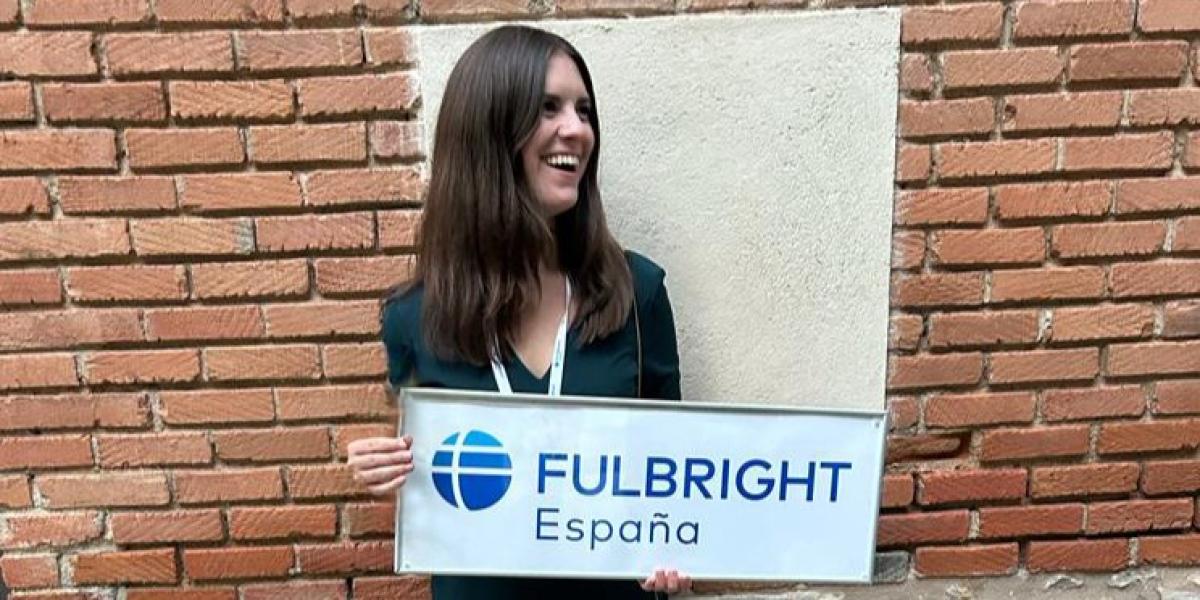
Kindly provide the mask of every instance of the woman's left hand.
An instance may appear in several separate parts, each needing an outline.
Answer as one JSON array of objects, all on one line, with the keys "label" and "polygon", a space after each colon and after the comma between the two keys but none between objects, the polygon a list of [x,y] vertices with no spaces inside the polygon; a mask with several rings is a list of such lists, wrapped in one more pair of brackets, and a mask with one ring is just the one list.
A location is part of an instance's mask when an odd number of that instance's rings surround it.
[{"label": "woman's left hand", "polygon": [[646,591],[661,592],[672,594],[691,591],[692,585],[691,579],[687,576],[673,569],[655,569],[654,573],[640,584],[642,589]]}]

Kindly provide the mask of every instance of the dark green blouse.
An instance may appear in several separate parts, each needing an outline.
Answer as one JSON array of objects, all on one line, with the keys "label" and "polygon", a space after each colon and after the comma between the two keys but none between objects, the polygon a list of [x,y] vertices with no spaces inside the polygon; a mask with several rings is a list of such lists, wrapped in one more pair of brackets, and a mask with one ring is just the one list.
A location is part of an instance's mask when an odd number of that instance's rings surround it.
[{"label": "dark green blouse", "polygon": [[[382,315],[382,336],[387,350],[389,382],[396,388],[405,385],[491,391],[498,391],[490,366],[479,366],[436,358],[425,345],[421,327],[423,290],[418,286],[386,303]],[[641,329],[642,357],[641,398],[680,400],[680,378],[675,326],[661,267],[639,254],[627,252],[632,273]],[[581,346],[576,328],[569,329],[563,375],[562,394],[613,397],[637,397],[637,331],[632,310],[623,328],[605,338]],[[549,598],[653,598],[632,581],[617,581],[480,577],[434,576],[432,583],[434,600],[464,599]],[[538,378],[515,355],[504,363],[514,392],[546,394],[549,386],[549,372]]]}]

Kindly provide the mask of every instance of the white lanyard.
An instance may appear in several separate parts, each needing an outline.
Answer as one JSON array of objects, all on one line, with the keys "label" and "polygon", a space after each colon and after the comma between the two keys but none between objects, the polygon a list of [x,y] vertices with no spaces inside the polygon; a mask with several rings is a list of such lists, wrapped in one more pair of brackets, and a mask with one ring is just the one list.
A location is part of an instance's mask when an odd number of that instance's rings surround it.
[{"label": "white lanyard", "polygon": [[[554,345],[552,360],[550,367],[550,380],[547,395],[552,396],[559,396],[561,391],[565,357],[566,341],[571,300],[571,287],[568,279],[564,276],[565,284],[566,307],[560,322]],[[512,395],[513,391],[506,370],[499,357],[499,347],[498,342],[491,361],[492,370],[498,390],[501,394]]]}]

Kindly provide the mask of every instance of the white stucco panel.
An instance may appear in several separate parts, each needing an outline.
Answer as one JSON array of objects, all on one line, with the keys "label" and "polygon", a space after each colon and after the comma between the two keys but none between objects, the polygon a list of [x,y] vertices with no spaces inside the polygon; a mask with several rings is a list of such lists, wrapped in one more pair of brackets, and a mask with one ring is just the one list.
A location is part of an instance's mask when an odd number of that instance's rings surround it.
[{"label": "white stucco panel", "polygon": [[[685,400],[882,409],[884,405],[900,15],[897,9],[683,16],[621,20],[541,21],[532,24],[557,32],[576,44],[592,69],[602,130],[601,187],[610,223],[620,242],[664,265],[678,326]],[[461,51],[492,24],[416,27],[424,122],[431,138],[444,83]]]}]

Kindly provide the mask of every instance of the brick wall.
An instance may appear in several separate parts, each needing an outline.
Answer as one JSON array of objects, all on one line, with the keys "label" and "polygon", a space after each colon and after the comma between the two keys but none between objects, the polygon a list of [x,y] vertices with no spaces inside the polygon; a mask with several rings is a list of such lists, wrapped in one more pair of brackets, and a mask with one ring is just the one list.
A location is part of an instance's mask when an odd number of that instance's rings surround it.
[{"label": "brick wall", "polygon": [[[424,598],[424,581],[390,576],[391,507],[358,493],[340,462],[350,439],[392,431],[375,315],[377,296],[407,273],[421,190],[412,51],[403,26],[415,22],[670,13],[715,9],[851,7],[852,2],[752,2],[748,0],[424,0],[419,8],[398,0],[38,0],[0,0],[0,544],[3,581],[18,599],[126,599]],[[1200,6],[1196,0],[1033,0],[911,4],[904,12],[888,403],[894,420],[879,548],[918,577],[1119,570],[1131,565],[1200,565],[1196,504],[1200,473]]]}]

